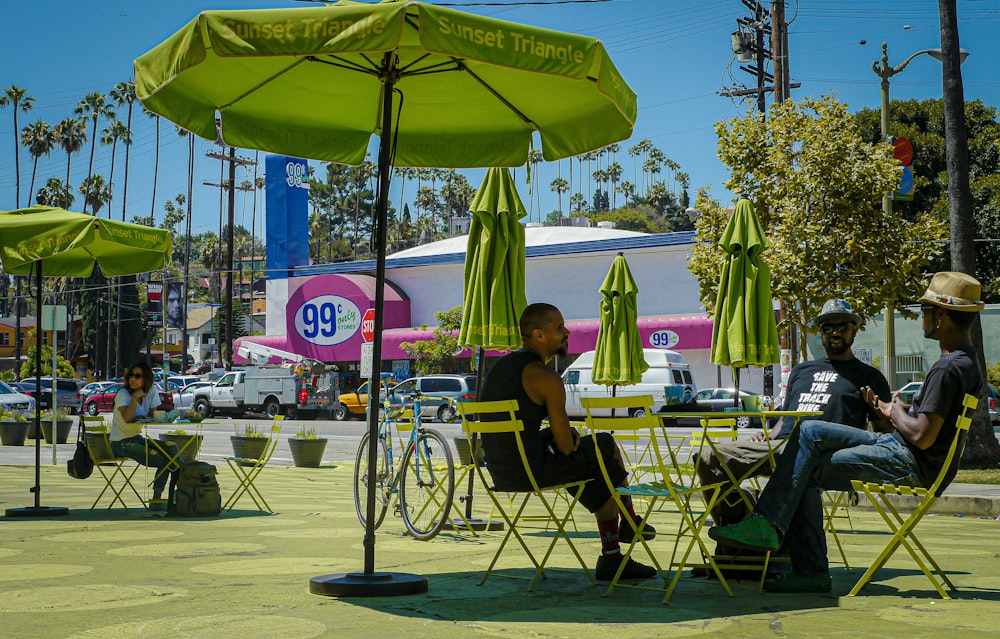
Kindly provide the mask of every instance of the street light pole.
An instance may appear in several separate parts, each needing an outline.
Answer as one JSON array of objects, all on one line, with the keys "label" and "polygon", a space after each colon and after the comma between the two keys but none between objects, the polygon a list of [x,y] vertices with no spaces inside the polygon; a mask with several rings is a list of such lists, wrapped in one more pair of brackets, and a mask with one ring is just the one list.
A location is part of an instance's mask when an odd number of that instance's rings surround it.
[{"label": "street light pole", "polygon": [[[887,43],[883,41],[881,59],[872,63],[872,70],[881,80],[881,136],[883,141],[890,142],[889,132],[890,124],[889,97],[890,78],[904,70],[913,59],[923,54],[927,54],[938,61],[942,61],[942,51],[938,48],[921,50],[911,55],[898,65],[892,66],[888,65]],[[895,300],[888,299],[884,311],[884,356],[883,371],[891,388],[896,388],[896,361],[894,324]],[[890,192],[883,195],[882,204],[883,213],[887,217],[892,216],[892,197]],[[962,48],[960,56],[963,63],[970,53]]]}]

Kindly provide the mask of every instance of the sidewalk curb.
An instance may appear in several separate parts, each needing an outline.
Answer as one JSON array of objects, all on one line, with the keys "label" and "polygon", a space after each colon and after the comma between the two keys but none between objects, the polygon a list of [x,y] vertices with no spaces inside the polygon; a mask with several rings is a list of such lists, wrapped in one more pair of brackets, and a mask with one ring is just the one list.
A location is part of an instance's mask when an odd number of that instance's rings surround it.
[{"label": "sidewalk curb", "polygon": [[[1000,518],[1000,497],[977,495],[946,495],[941,496],[934,505],[930,512],[936,514],[973,516],[996,519]],[[888,497],[892,504],[901,512],[910,512],[919,502],[919,498],[892,495]],[[865,511],[874,511],[866,496],[862,494],[859,498],[859,505],[852,507]]]}]

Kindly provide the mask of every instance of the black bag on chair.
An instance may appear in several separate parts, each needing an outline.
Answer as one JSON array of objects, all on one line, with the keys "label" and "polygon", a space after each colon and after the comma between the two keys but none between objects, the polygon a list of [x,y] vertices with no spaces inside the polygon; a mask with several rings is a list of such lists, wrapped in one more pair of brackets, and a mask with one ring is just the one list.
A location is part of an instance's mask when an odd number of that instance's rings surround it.
[{"label": "black bag on chair", "polygon": [[82,417],[81,416],[78,432],[76,449],[73,458],[66,462],[69,476],[79,479],[86,479],[90,477],[93,471],[94,465],[93,460],[88,451]]}]

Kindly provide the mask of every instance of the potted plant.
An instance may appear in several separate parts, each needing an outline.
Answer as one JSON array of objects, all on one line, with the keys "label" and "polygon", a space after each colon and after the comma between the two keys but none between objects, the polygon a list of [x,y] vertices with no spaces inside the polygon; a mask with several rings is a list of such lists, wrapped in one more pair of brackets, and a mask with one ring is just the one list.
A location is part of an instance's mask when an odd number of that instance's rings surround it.
[{"label": "potted plant", "polygon": [[[52,444],[53,440],[57,444],[63,444],[67,443],[73,424],[73,420],[69,417],[69,411],[64,407],[58,407],[54,414],[51,409],[46,409],[41,412],[41,428],[43,436],[47,444]],[[53,439],[52,426],[54,416],[56,423],[56,437]]]},{"label": "potted plant", "polygon": [[[249,423],[236,426],[236,434],[231,436],[231,441],[235,457],[258,460],[263,453],[267,444],[267,440],[257,429],[256,425]],[[253,465],[248,462],[241,465]]]},{"label": "potted plant", "polygon": [[318,438],[315,428],[299,429],[293,437],[288,440],[295,467],[320,467],[327,443],[327,438]]},{"label": "potted plant", "polygon": [[23,446],[28,432],[29,424],[25,415],[18,411],[9,411],[0,407],[0,442],[3,445],[18,446]]},{"label": "potted plant", "polygon": [[188,433],[183,429],[176,429],[159,434],[158,439],[165,442],[174,442],[180,451],[180,458],[186,461],[195,461],[204,436],[194,433]]}]

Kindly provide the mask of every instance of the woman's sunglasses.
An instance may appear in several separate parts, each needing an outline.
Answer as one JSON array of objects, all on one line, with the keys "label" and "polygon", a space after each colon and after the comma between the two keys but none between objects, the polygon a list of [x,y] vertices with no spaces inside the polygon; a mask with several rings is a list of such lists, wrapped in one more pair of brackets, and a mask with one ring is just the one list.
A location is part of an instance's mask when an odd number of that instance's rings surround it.
[{"label": "woman's sunglasses", "polygon": [[133,372],[128,375],[129,378],[144,378],[144,376],[142,372]]}]

